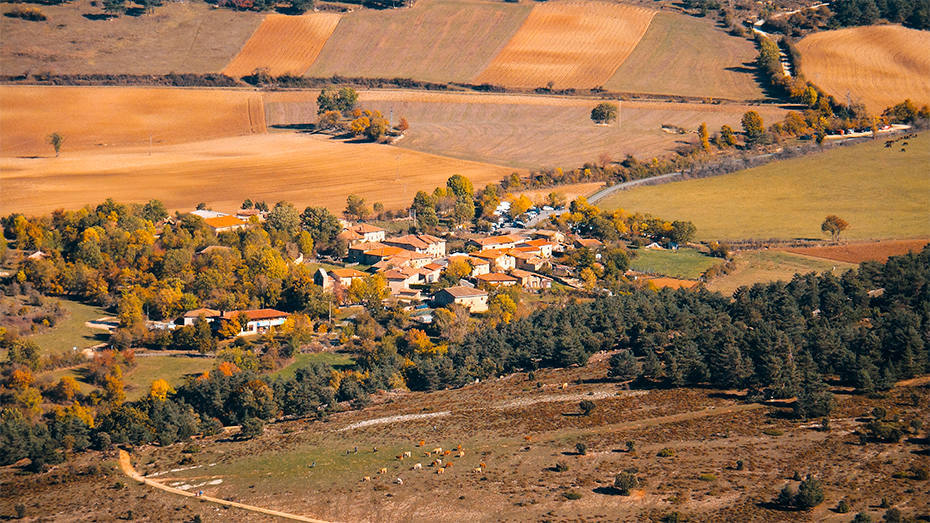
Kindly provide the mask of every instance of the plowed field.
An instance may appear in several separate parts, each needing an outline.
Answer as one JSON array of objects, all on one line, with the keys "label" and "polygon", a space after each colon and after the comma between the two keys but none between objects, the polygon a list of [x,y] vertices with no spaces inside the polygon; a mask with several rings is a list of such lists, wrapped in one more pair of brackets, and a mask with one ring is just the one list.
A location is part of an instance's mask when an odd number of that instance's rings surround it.
[{"label": "plowed field", "polygon": [[265,132],[265,124],[261,94],[242,90],[150,88],[1,86],[0,91],[0,156],[54,156],[54,151],[45,141],[47,135],[56,131],[65,138],[62,155],[81,149],[150,144],[154,145],[182,143],[192,141]]},{"label": "plowed field", "polygon": [[273,133],[157,147],[134,147],[61,153],[61,157],[27,158],[0,157],[0,214],[19,212],[30,214],[47,213],[57,208],[74,208],[110,197],[124,202],[141,202],[154,198],[162,200],[169,209],[188,209],[202,201],[217,209],[235,209],[246,198],[271,202],[287,200],[302,208],[308,205],[324,205],[337,212],[344,208],[346,196],[351,193],[359,194],[371,203],[380,201],[388,208],[399,208],[410,204],[416,191],[442,185],[451,174],[467,175],[478,187],[511,174],[513,169],[441,157],[383,145],[336,141],[324,137],[293,133]]},{"label": "plowed field", "polygon": [[885,108],[909,98],[919,105],[930,104],[930,32],[893,25],[860,27],[815,33],[797,43],[802,56],[801,72],[810,80],[831,94],[844,100],[848,92],[854,100],[864,103],[870,112],[877,113]]},{"label": "plowed field", "polygon": [[556,88],[591,88],[604,85],[633,50],[646,31],[656,11],[627,5],[591,3],[545,3],[536,5],[520,29],[485,71],[475,78],[474,83],[488,83],[507,86],[532,88],[545,86],[551,81]]},{"label": "plowed field", "polygon": [[276,76],[285,74],[302,75],[313,63],[340,20],[340,15],[333,13],[314,13],[301,16],[290,16],[275,14],[269,14],[233,60],[221,71],[226,75],[240,77],[251,73],[257,68],[267,68],[268,73]]},{"label": "plowed field", "polygon": [[903,255],[909,252],[919,252],[930,240],[924,239],[922,240],[899,240],[818,247],[796,248],[784,249],[789,252],[814,257],[851,263],[859,263],[865,261],[872,261],[885,262],[889,256]]},{"label": "plowed field", "polygon": [[445,82],[469,82],[486,67],[517,30],[530,11],[530,6],[500,2],[485,2],[465,0],[419,0],[413,8],[381,11],[361,10],[345,15],[306,74],[313,77],[338,75],[367,77],[412,78],[419,80]]},{"label": "plowed field", "polygon": [[[760,112],[766,124],[783,118],[786,111],[776,106],[650,102],[621,102],[621,121],[608,126],[595,126],[590,119],[590,111],[598,101],[583,98],[398,91],[365,91],[360,93],[360,105],[394,115],[395,121],[404,115],[411,126],[398,146],[465,159],[524,168],[556,167],[573,168],[597,160],[603,154],[620,161],[627,153],[648,160],[697,141],[697,133],[679,134],[662,131],[662,125],[669,124],[695,131],[702,121],[714,132],[724,124],[737,127],[743,113],[751,109]],[[315,92],[308,91],[303,93],[268,93],[265,100],[269,126],[316,122]]]}]

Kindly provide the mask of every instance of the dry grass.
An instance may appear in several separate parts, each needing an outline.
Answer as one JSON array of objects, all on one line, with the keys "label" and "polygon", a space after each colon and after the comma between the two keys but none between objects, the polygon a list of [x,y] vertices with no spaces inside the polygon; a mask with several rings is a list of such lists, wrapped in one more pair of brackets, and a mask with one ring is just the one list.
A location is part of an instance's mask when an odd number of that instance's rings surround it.
[{"label": "dry grass", "polygon": [[290,16],[274,14],[269,14],[236,56],[222,71],[226,75],[240,77],[251,73],[258,68],[266,68],[268,73],[276,76],[285,74],[302,75],[313,63],[340,20],[340,15],[333,13],[314,13],[301,16]]},{"label": "dry grass", "polygon": [[917,240],[897,240],[878,242],[845,244],[843,245],[784,249],[788,252],[825,259],[851,263],[860,263],[864,261],[871,261],[884,262],[891,256],[903,255],[909,252],[920,252],[930,241],[925,239]]},{"label": "dry grass", "polygon": [[265,132],[261,95],[243,90],[147,88],[0,86],[0,156],[45,156],[55,154],[45,140],[48,133],[57,132],[65,138],[61,154],[66,157],[74,151],[91,148],[131,146],[171,144],[222,137]]},{"label": "dry grass", "polygon": [[713,279],[705,284],[708,289],[730,295],[739,287],[776,281],[790,281],[795,274],[820,273],[827,271],[832,271],[834,275],[839,276],[846,270],[854,268],[852,264],[815,258],[772,249],[773,250],[758,250],[737,252],[733,257],[732,270],[727,274]]},{"label": "dry grass", "polygon": [[545,3],[536,5],[522,26],[488,68],[475,78],[475,83],[487,83],[516,87],[540,87],[552,82],[556,88],[591,88],[604,85],[633,50],[646,31],[656,11],[621,4],[579,3]]},{"label": "dry grass", "polygon": [[469,0],[440,1],[436,0],[420,0],[413,8],[382,11],[360,10],[344,16],[314,63],[307,72],[307,76],[325,76],[338,75],[372,77],[401,77],[440,82],[450,81],[467,82],[483,70],[517,30],[530,11],[530,6],[515,4]]},{"label": "dry grass", "polygon": [[607,89],[613,91],[708,97],[742,100],[758,99],[763,97],[762,89],[755,80],[752,68],[757,52],[751,41],[729,35],[709,18],[697,18],[663,10],[656,14],[643,37],[630,55],[605,85]]},{"label": "dry grass", "polygon": [[907,98],[918,104],[930,104],[930,32],[890,25],[849,28],[812,34],[797,44],[803,58],[801,70],[807,78],[843,101],[847,93],[851,94],[853,100],[863,102],[870,112],[876,113]]},{"label": "dry grass", "polygon": [[58,208],[74,208],[110,197],[125,202],[141,202],[154,198],[162,200],[169,209],[189,209],[202,200],[217,209],[234,210],[246,198],[273,202],[286,199],[301,208],[307,205],[323,205],[340,212],[349,193],[359,194],[370,202],[381,201],[388,209],[408,206],[416,191],[442,185],[449,176],[457,173],[470,177],[477,187],[511,174],[512,169],[436,156],[379,144],[342,142],[319,136],[290,133],[276,133],[155,147],[150,154],[148,146],[73,152],[57,158],[0,158],[0,214],[19,212],[30,214],[45,213]]},{"label": "dry grass", "polygon": [[91,6],[91,0],[76,0],[65,4],[41,6],[49,20],[39,23],[0,16],[0,74],[21,74],[25,72],[138,74],[201,73],[218,72],[235,55],[262,20],[262,14],[213,8],[205,2],[167,2],[152,13],[136,17],[127,15],[108,20],[92,20],[83,15],[102,15],[102,8]]},{"label": "dry grass", "polygon": [[[394,115],[395,120],[404,115],[411,126],[398,145],[402,147],[459,158],[530,169],[544,167],[574,168],[598,160],[603,153],[615,160],[622,160],[628,153],[647,160],[697,141],[696,133],[680,135],[663,132],[661,125],[670,124],[695,131],[705,121],[712,131],[724,124],[738,127],[742,113],[751,109],[759,111],[767,123],[782,118],[786,111],[776,106],[718,105],[686,103],[646,102],[622,102],[620,125],[596,126],[590,119],[590,111],[597,102],[589,99],[519,95],[390,91],[366,91],[360,93],[361,104]],[[316,92],[267,94],[265,98],[269,125],[296,124],[316,121]]]}]

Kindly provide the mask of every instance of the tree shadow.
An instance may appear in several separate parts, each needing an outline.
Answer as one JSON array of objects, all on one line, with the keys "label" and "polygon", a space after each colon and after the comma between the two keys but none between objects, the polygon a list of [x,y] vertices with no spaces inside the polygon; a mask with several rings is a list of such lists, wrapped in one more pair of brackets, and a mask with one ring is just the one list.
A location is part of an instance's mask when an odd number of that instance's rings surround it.
[{"label": "tree shadow", "polygon": [[270,125],[269,127],[273,129],[290,130],[305,131],[316,131],[316,125],[308,123],[300,123],[296,124],[280,124]]},{"label": "tree shadow", "polygon": [[745,66],[747,65],[743,65],[741,66],[730,66],[723,69],[728,71],[749,74],[754,74],[757,68]]},{"label": "tree shadow", "polygon": [[618,489],[612,486],[606,486],[602,487],[593,488],[593,492],[598,494],[614,496],[623,496],[622,492]]},{"label": "tree shadow", "polygon": [[114,17],[115,16],[105,13],[85,13],[81,15],[81,16],[89,20],[94,21],[104,21]]}]

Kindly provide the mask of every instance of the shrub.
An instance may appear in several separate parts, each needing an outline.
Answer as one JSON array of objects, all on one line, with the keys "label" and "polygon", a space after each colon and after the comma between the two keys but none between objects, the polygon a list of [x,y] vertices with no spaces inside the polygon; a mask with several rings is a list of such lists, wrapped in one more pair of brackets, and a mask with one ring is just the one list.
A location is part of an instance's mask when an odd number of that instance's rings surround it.
[{"label": "shrub", "polygon": [[43,21],[47,20],[47,16],[37,7],[24,7],[16,6],[9,12],[4,15],[13,18],[19,18],[31,21]]},{"label": "shrub", "polygon": [[744,469],[744,462],[741,460],[737,460],[736,465],[736,470],[740,471]]},{"label": "shrub", "polygon": [[927,467],[913,466],[911,469],[912,478],[917,480],[924,481],[930,479],[930,472]]},{"label": "shrub", "polygon": [[252,417],[244,420],[241,425],[240,437],[246,439],[250,439],[263,433],[264,429],[264,424],[261,419]]},{"label": "shrub", "polygon": [[635,442],[633,441],[627,441],[625,445],[626,447],[627,452],[631,453],[635,451]]},{"label": "shrub", "polygon": [[565,472],[569,470],[569,468],[567,464],[563,462],[557,462],[553,469],[556,472]]},{"label": "shrub", "polygon": [[623,472],[616,475],[614,482],[614,488],[623,496],[629,495],[630,490],[639,486],[639,481],[633,473],[629,472]]},{"label": "shrub", "polygon": [[570,490],[563,492],[563,496],[567,499],[570,500],[575,500],[580,499],[582,498],[582,494],[574,490]]},{"label": "shrub", "polygon": [[587,447],[584,443],[577,443],[575,446],[576,452],[581,455],[586,455]]},{"label": "shrub", "polygon": [[904,434],[904,431],[899,423],[888,423],[877,420],[875,420],[865,425],[865,439],[871,441],[876,441],[886,443],[898,443]]},{"label": "shrub", "polygon": [[765,429],[761,432],[766,435],[773,436],[780,436],[784,434],[784,432],[778,429],[770,428],[769,429]]},{"label": "shrub", "polygon": [[14,508],[16,515],[16,519],[21,519],[25,518],[26,512],[26,508],[24,504],[20,503],[17,503]]},{"label": "shrub", "polygon": [[885,512],[883,517],[883,521],[887,523],[900,523],[904,520],[900,510],[895,508],[891,508]]},{"label": "shrub", "polygon": [[588,416],[596,407],[593,401],[587,400],[582,400],[579,404],[579,408],[584,416]]},{"label": "shrub", "polygon": [[842,499],[838,504],[836,510],[839,513],[848,513],[850,509],[848,503],[845,499]]},{"label": "shrub", "polygon": [[702,473],[704,474],[700,474],[698,479],[702,481],[709,482],[715,481],[717,479],[715,474],[711,473]]},{"label": "shrub", "polygon": [[662,448],[657,454],[658,457],[671,457],[675,455],[675,451],[673,449],[669,448]]},{"label": "shrub", "polygon": [[795,504],[798,508],[805,509],[812,508],[824,501],[824,495],[821,482],[809,474],[799,486],[795,500]]},{"label": "shrub", "polygon": [[872,523],[871,517],[867,513],[861,512],[856,514],[856,515],[852,521],[852,523]]}]

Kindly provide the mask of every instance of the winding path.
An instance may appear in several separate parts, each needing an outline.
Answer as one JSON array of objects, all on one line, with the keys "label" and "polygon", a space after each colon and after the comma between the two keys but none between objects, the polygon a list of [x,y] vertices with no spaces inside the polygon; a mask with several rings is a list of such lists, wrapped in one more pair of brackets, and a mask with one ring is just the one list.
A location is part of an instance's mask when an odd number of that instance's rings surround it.
[{"label": "winding path", "polygon": [[194,493],[171,487],[145,477],[139,474],[134,468],[131,462],[131,456],[126,450],[119,449],[119,464],[122,472],[137,482],[151,486],[169,493],[236,508],[271,516],[290,520],[315,523],[328,523],[326,521],[298,515],[240,503],[204,495],[199,496]]}]

